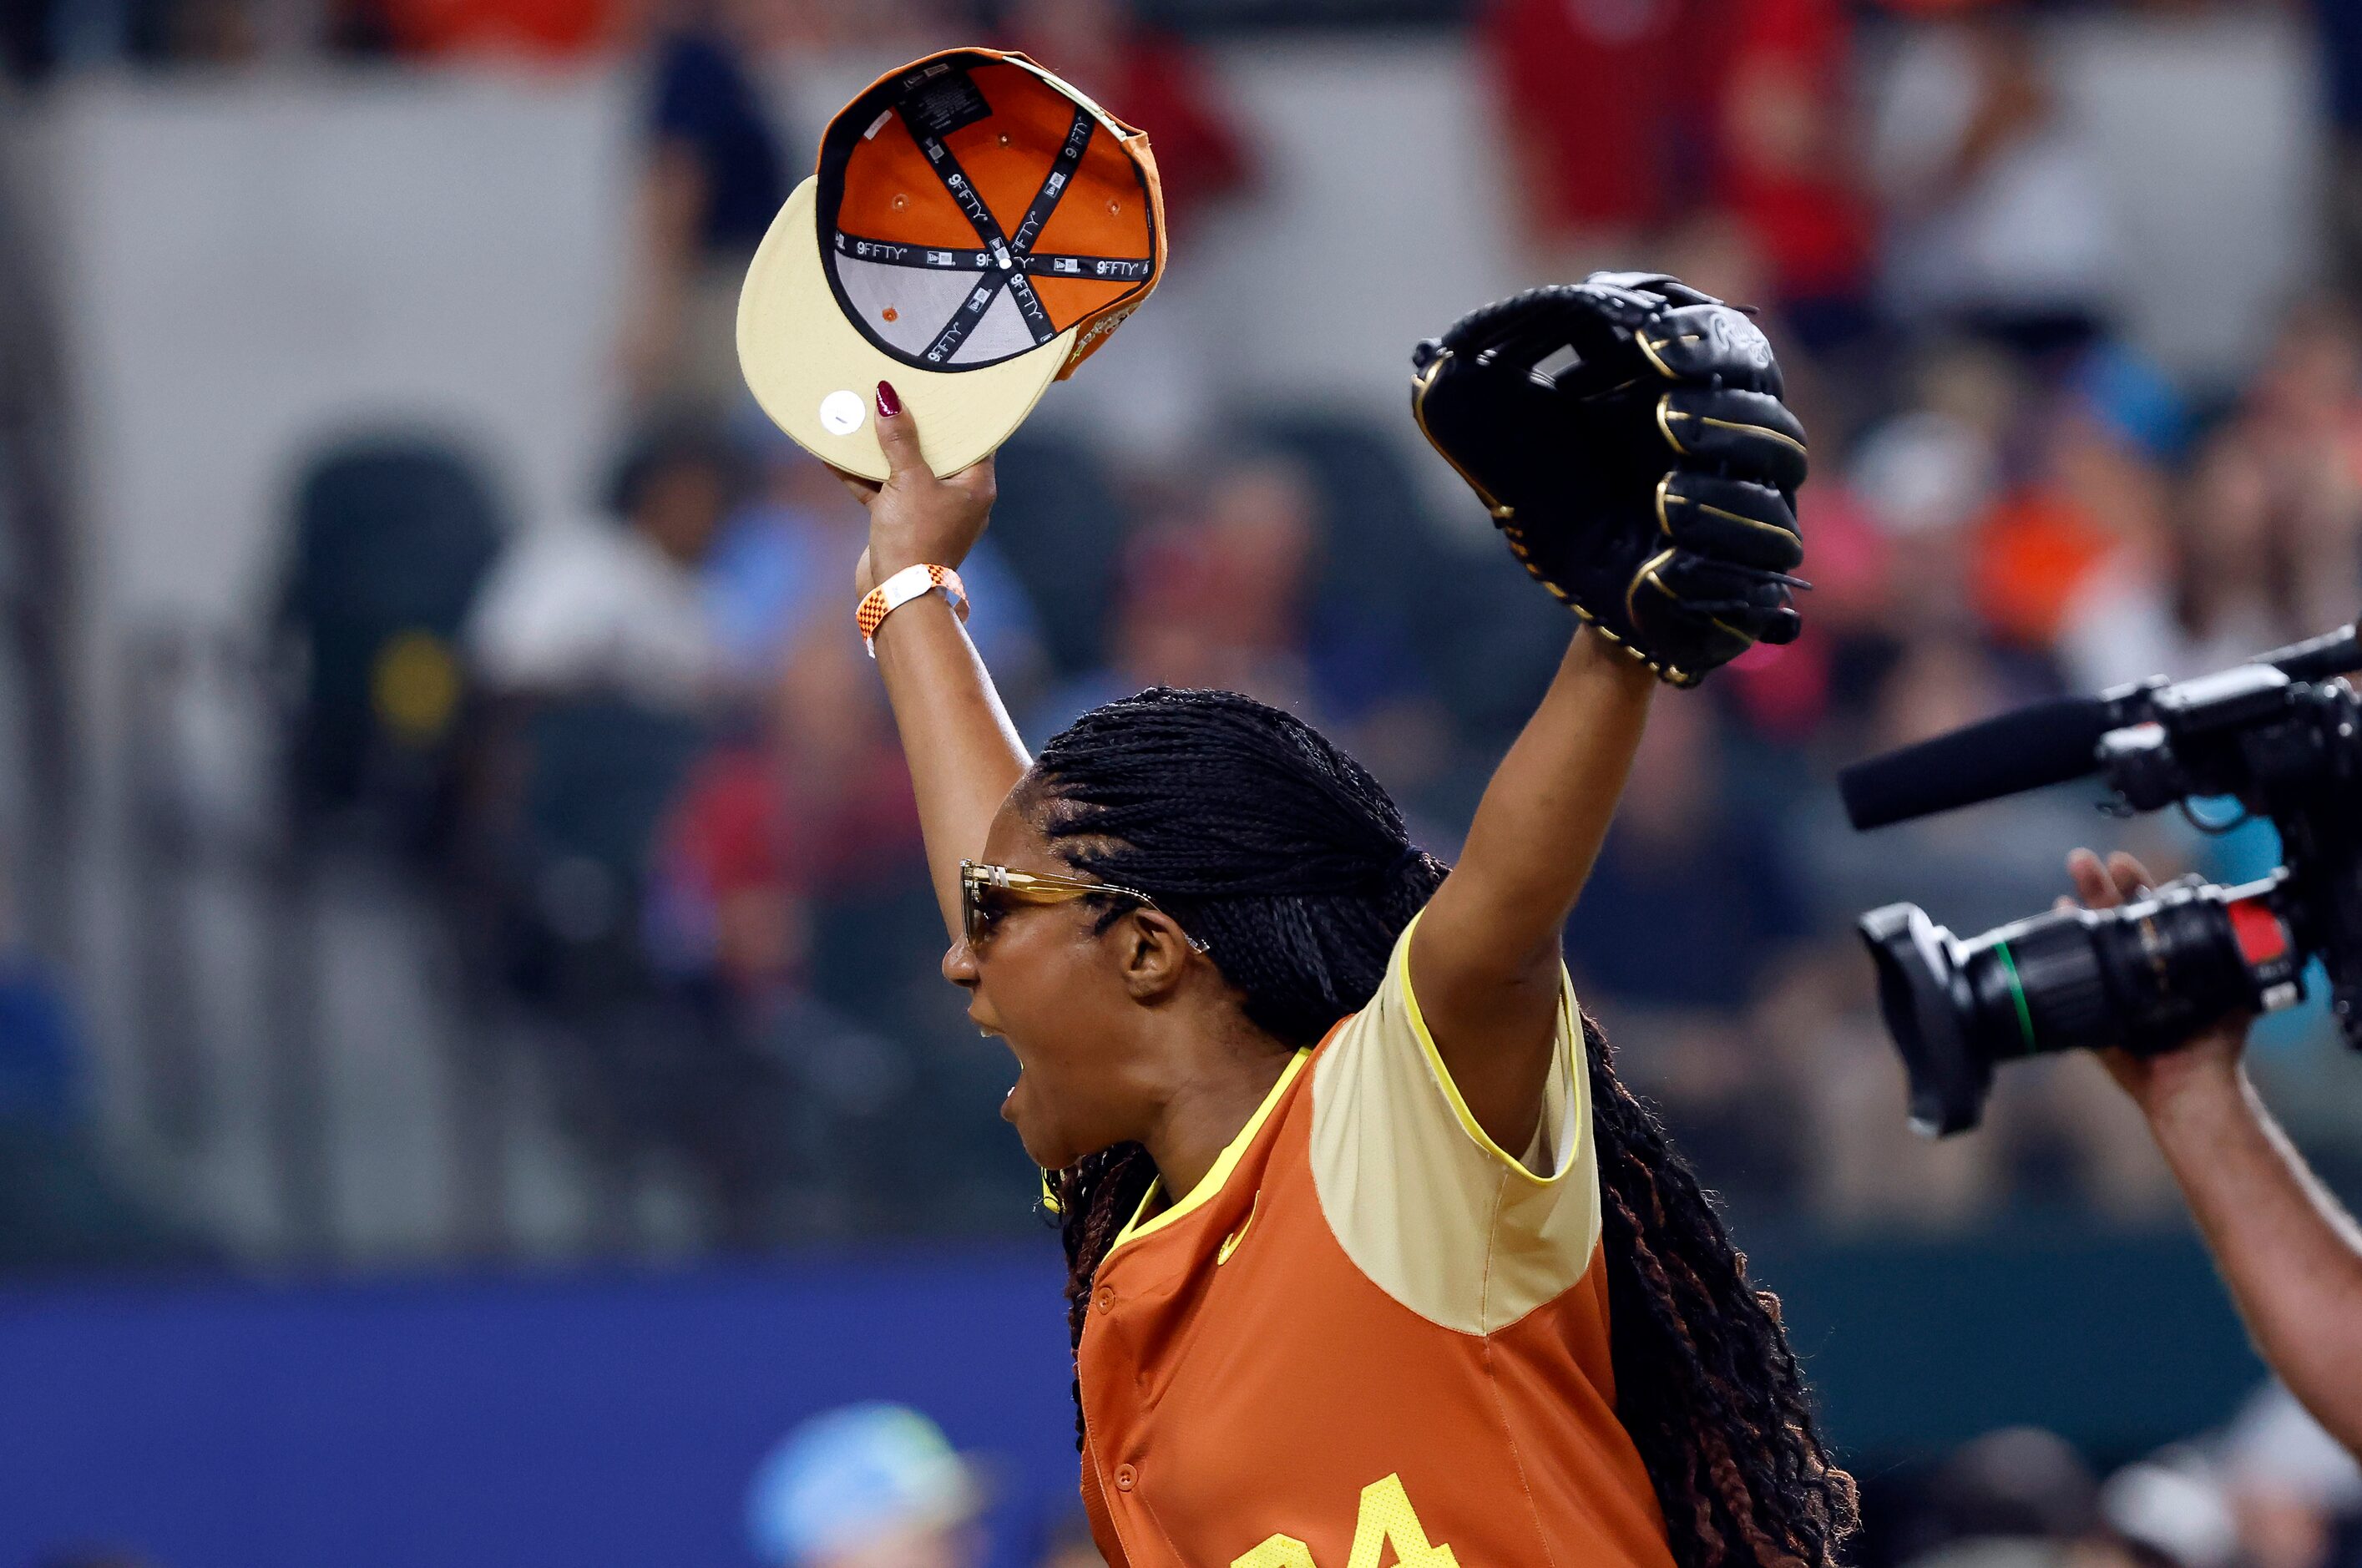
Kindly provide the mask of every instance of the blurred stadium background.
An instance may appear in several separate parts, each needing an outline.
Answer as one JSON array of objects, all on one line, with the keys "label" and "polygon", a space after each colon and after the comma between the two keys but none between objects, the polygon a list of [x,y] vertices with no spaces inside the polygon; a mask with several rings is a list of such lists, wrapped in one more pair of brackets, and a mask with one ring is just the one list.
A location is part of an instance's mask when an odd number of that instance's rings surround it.
[{"label": "blurred stadium background", "polygon": [[[2136,1119],[2084,1060],[2010,1072],[1985,1132],[1935,1147],[1910,1136],[1850,918],[1901,897],[1970,932],[2045,904],[2066,847],[2095,836],[2221,877],[2271,863],[2269,833],[2102,823],[2072,790],[1857,840],[1835,813],[1836,765],[2044,693],[2213,667],[2353,617],[2362,577],[2362,9],[2350,1],[1336,0],[6,0],[0,36],[0,1563],[165,1568],[753,1562],[744,1501],[759,1459],[795,1421],[853,1399],[900,1399],[941,1422],[983,1481],[979,1562],[1077,1564],[1059,1268],[1021,1150],[995,1115],[1006,1054],[963,1031],[889,722],[845,614],[860,515],[737,392],[728,329],[738,271],[832,109],[884,68],[952,42],[1015,42],[1150,131],[1167,178],[1175,261],[1158,298],[1008,447],[974,624],[1032,741],[1102,699],[1155,681],[1234,686],[1293,706],[1348,740],[1446,853],[1568,631],[1405,417],[1408,348],[1475,303],[1599,265],[1661,267],[1762,309],[1815,440],[1806,637],[1663,705],[1569,950],[1578,981],[1777,1287],[1869,1497],[1865,1568],[2322,1568],[2362,1562],[2362,1484],[2271,1399]],[[2362,1186],[2362,1071],[2312,1009],[2261,1031],[2256,1070],[2308,1153],[2349,1198]]]}]

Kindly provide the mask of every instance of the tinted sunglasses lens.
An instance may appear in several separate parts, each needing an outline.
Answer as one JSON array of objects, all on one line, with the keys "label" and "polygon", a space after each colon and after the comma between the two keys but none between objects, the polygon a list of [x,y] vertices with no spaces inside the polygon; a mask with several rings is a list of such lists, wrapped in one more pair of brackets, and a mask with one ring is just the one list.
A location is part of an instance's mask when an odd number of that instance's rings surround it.
[{"label": "tinted sunglasses lens", "polygon": [[964,870],[961,880],[963,927],[965,935],[971,944],[979,936],[984,923],[984,914],[980,900],[980,878]]}]

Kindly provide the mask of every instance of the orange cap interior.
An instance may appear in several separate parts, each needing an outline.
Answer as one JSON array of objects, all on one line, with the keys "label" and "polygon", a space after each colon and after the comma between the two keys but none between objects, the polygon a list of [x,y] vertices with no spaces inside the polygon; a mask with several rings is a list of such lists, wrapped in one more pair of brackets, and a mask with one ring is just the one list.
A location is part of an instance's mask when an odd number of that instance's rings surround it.
[{"label": "orange cap interior", "polygon": [[[1146,138],[1021,56],[964,49],[922,61],[880,79],[833,121],[822,142],[817,212],[831,287],[849,320],[889,357],[920,369],[950,371],[982,368],[1047,345],[1070,329],[1117,320],[1154,285],[1164,259],[1161,197]],[[1077,333],[1063,375],[1104,340],[1105,331]]]}]

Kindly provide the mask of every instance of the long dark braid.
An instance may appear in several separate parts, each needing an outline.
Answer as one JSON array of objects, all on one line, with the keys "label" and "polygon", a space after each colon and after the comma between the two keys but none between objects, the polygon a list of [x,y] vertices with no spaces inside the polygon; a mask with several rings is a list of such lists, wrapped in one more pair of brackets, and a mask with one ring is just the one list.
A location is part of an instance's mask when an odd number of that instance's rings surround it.
[{"label": "long dark braid", "polygon": [[1612,1050],[1595,1020],[1582,1017],[1603,1199],[1603,1256],[1606,1263],[1617,1413],[1650,1472],[1679,1565],[1704,1568],[1734,1561],[1774,1568],[1828,1564],[1859,1523],[1853,1478],[1836,1465],[1818,1434],[1801,1370],[1785,1338],[1777,1296],[1754,1287],[1715,1207],[1656,1118],[1613,1071]]},{"label": "long dark braid", "polygon": [[[1149,893],[1197,940],[1243,998],[1247,1018],[1288,1045],[1309,1044],[1377,992],[1396,938],[1441,882],[1447,867],[1410,846],[1400,810],[1367,771],[1296,717],[1234,693],[1157,688],[1092,711],[1045,746],[1021,790],[1020,804],[1076,868]],[[1854,1485],[1822,1444],[1772,1295],[1753,1288],[1715,1209],[1652,1115],[1615,1076],[1606,1038],[1588,1016],[1583,1019],[1601,1183],[1617,1409],[1652,1479],[1678,1568],[1826,1568],[1856,1522]],[[1156,1174],[1144,1147],[1126,1143],[1088,1156],[1054,1176],[1071,1339],[1078,1351],[1097,1266]]]}]

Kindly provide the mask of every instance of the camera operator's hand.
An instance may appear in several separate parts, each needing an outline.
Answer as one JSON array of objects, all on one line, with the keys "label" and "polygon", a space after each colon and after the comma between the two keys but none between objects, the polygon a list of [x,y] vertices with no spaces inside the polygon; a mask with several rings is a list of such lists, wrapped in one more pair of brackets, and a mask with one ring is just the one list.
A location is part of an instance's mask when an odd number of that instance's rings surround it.
[{"label": "camera operator's hand", "polygon": [[[2146,1057],[2117,1048],[2097,1053],[2111,1075],[2153,1122],[2191,1095],[2237,1098],[2242,1091],[2241,1062],[2252,1018],[2242,1014],[2197,1032],[2180,1049]],[[2096,910],[2114,907],[2151,891],[2154,880],[2139,860],[2127,853],[2114,852],[2105,861],[2089,849],[2077,849],[2069,857],[2068,869],[2083,906]],[[2070,907],[2077,900],[2061,897],[2060,907]]]},{"label": "camera operator's hand", "polygon": [[[2109,1070],[2142,1109],[2262,1357],[2312,1415],[2350,1451],[2362,1457],[2362,1231],[2310,1171],[2257,1096],[2241,1062],[2250,1020],[2240,1017],[2201,1031],[2180,1049],[2142,1058],[2119,1050],[2100,1053]],[[2077,850],[2068,867],[2085,905],[2111,908],[2148,889],[2151,878],[2137,860],[2120,852],[2103,862],[2088,850]]]}]

